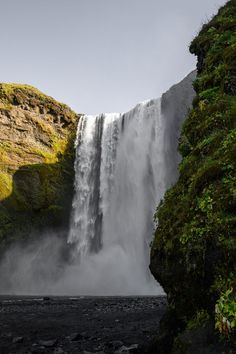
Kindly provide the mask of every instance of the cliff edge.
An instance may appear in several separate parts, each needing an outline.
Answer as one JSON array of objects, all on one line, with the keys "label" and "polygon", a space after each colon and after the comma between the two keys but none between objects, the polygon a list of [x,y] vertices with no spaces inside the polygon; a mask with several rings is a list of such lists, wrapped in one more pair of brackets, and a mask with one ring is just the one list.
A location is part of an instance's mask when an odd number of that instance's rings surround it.
[{"label": "cliff edge", "polygon": [[191,44],[190,51],[198,57],[198,74],[194,84],[197,95],[193,103],[193,108],[183,126],[179,148],[182,158],[179,168],[180,175],[178,181],[167,193],[158,208],[155,217],[158,223],[151,251],[151,261],[150,268],[153,274],[163,287],[168,296],[169,310],[162,322],[162,328],[159,340],[160,353],[219,353],[228,345],[234,347],[235,341],[236,311],[236,116],[236,0],[230,0],[210,22],[205,25]]},{"label": "cliff edge", "polygon": [[45,95],[31,86],[15,84],[0,84],[0,123],[1,127],[0,134],[0,244],[2,249],[14,240],[21,240],[33,236],[35,230],[39,231],[45,228],[64,228],[68,222],[72,196],[74,172],[73,166],[74,156],[74,142],[77,124],[79,116],[66,106]]}]

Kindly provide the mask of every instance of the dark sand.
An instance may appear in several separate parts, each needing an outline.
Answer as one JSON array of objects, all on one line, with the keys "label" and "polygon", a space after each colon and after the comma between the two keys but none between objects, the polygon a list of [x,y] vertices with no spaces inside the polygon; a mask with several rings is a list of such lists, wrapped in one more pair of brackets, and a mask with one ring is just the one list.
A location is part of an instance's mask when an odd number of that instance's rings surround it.
[{"label": "dark sand", "polygon": [[165,311],[166,303],[166,297],[52,297],[47,298],[33,297],[14,297],[0,296],[0,354],[31,353],[51,353],[55,354],[72,353],[129,353],[142,352],[142,346],[147,344],[157,333],[160,319]]}]

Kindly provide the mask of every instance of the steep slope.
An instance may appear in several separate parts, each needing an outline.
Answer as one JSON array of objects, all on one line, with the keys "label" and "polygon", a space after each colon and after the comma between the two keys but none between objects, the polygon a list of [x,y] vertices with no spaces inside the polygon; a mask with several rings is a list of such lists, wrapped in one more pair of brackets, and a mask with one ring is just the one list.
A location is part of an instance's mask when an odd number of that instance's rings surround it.
[{"label": "steep slope", "polygon": [[68,222],[68,213],[71,203],[71,198],[73,183],[73,169],[74,151],[73,147],[76,127],[79,117],[68,107],[43,94],[31,86],[15,84],[0,84],[0,123],[1,127],[0,134],[0,244],[2,248],[13,240],[18,240],[30,236],[34,230],[46,227],[61,227]]},{"label": "steep slope", "polygon": [[[228,338],[232,343],[235,339],[236,312],[236,169],[236,11],[236,0],[230,0],[209,23],[204,25],[200,33],[193,41],[189,50],[198,57],[198,74],[194,85],[197,95],[193,104],[193,108],[183,127],[179,149],[183,158],[179,168],[180,174],[178,182],[166,194],[164,200],[159,206],[155,217],[158,223],[151,252],[151,271],[164,288],[168,296],[170,309],[169,322],[174,322],[173,336],[177,335],[181,327],[190,329],[202,327],[204,323],[213,324],[223,337]],[[178,340],[176,346],[187,349],[188,345]],[[189,353],[196,353],[189,342]]]}]

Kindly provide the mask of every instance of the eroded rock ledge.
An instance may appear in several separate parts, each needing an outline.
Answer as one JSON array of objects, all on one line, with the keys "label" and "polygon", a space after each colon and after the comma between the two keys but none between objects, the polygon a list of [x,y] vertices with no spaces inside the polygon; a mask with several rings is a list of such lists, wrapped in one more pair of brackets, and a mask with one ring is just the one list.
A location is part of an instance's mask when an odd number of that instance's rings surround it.
[{"label": "eroded rock ledge", "polygon": [[0,215],[0,243],[2,248],[13,240],[30,237],[35,229],[45,228],[62,228],[68,223],[69,211],[71,204],[74,171],[73,167],[74,155],[74,142],[77,124],[79,116],[67,106],[56,101],[52,98],[45,95],[31,86],[15,84],[0,84]]}]

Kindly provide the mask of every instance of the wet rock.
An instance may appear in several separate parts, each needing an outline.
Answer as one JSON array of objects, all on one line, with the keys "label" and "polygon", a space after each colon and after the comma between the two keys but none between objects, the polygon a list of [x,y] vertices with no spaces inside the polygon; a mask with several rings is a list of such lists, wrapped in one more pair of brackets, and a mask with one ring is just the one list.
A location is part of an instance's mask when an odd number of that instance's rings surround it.
[{"label": "wet rock", "polygon": [[22,343],[24,341],[24,337],[14,337],[12,342],[13,344]]},{"label": "wet rock", "polygon": [[9,333],[2,333],[1,336],[3,338],[11,338],[13,336],[11,332],[7,332]]},{"label": "wet rock", "polygon": [[[76,306],[75,310],[71,308],[71,300],[67,298],[52,298],[53,301],[43,301],[42,295],[36,299],[18,301],[5,303],[3,309],[3,316],[1,321],[0,354],[4,352],[7,345],[7,353],[11,352],[15,354],[18,350],[25,354],[29,352],[33,354],[68,354],[72,353],[77,354],[82,354],[86,351],[95,354],[113,354],[117,351],[122,348],[122,354],[134,351],[129,348],[132,343],[139,343],[138,352],[144,354],[145,350],[142,351],[142,346],[148,342],[146,334],[142,330],[150,331],[150,337],[156,334],[157,322],[161,314],[162,317],[164,310],[149,310],[150,303],[162,301],[162,298],[152,299],[153,298],[138,299],[137,303],[133,305],[131,316],[123,311],[125,305],[128,307],[134,303],[132,298],[126,299],[118,298],[116,305],[111,308],[110,303],[115,301],[113,298],[92,299],[87,298],[73,302]],[[13,344],[12,339],[18,335],[24,336],[25,340],[22,344]],[[96,309],[101,308],[100,316],[95,316],[93,308],[93,302],[100,304]],[[48,347],[45,341],[57,339],[58,343],[52,347]],[[16,327],[21,329],[20,333],[12,332]],[[87,312],[90,314],[88,319],[83,316]],[[13,334],[11,338],[6,338],[7,333]],[[115,319],[120,319],[120,324],[115,324]],[[14,314],[14,329],[12,326],[12,320]],[[118,332],[115,328],[116,325],[120,327]],[[129,342],[125,342],[125,338],[129,338]],[[102,324],[97,319],[103,319]],[[71,341],[71,339],[80,339],[77,341]],[[54,325],[49,327],[49,323]]]},{"label": "wet rock", "polygon": [[114,352],[114,354],[133,354],[138,352],[138,345],[136,344],[134,344],[128,347],[126,346],[123,346]]},{"label": "wet rock", "polygon": [[71,341],[79,341],[85,338],[86,337],[82,334],[78,333],[72,333],[69,338],[70,338]]},{"label": "wet rock", "polygon": [[66,352],[61,348],[55,348],[53,352],[53,354],[66,354]]},{"label": "wet rock", "polygon": [[87,351],[83,351],[83,354],[105,354],[105,352],[104,351],[94,352]]},{"label": "wet rock", "polygon": [[40,353],[45,352],[45,347],[34,347],[31,349],[31,353],[34,354],[42,354]]},{"label": "wet rock", "polygon": [[43,296],[43,301],[51,301],[51,298],[46,296],[44,298]]},{"label": "wet rock", "polygon": [[39,343],[40,345],[47,348],[54,347],[57,343],[57,339],[54,339],[50,340],[40,340]]},{"label": "wet rock", "polygon": [[95,346],[93,350],[96,352],[103,352],[103,346],[100,345],[96,347]]},{"label": "wet rock", "polygon": [[107,348],[115,350],[123,346],[125,344],[121,341],[117,340],[115,341],[113,341],[106,343],[106,346]]}]

